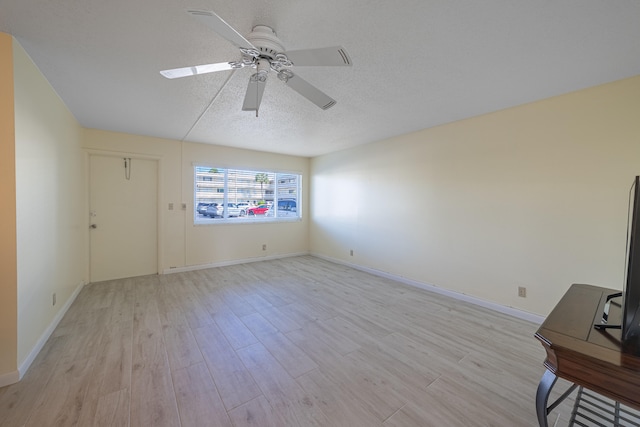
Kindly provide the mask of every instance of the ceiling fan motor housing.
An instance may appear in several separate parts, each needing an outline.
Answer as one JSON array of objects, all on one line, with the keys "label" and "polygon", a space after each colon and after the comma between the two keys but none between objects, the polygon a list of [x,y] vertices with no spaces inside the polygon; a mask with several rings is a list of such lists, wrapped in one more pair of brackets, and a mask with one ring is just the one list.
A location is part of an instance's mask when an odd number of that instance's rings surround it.
[{"label": "ceiling fan motor housing", "polygon": [[270,60],[274,60],[277,54],[283,52],[284,48],[281,41],[277,37],[275,32],[272,28],[265,25],[256,25],[252,30],[252,32],[247,36],[247,40],[253,44],[260,52],[260,57],[267,58]]}]

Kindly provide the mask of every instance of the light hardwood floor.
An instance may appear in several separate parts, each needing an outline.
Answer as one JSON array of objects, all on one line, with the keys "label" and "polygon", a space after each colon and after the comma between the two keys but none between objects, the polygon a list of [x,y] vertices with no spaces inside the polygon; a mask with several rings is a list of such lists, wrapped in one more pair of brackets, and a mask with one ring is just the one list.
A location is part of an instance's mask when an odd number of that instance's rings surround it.
[{"label": "light hardwood floor", "polygon": [[237,426],[347,426],[352,427],[447,426],[536,426],[534,395],[543,370],[544,351],[533,336],[537,325],[309,256],[157,276],[149,276],[98,283],[85,286],[21,382],[0,389],[0,426]]}]

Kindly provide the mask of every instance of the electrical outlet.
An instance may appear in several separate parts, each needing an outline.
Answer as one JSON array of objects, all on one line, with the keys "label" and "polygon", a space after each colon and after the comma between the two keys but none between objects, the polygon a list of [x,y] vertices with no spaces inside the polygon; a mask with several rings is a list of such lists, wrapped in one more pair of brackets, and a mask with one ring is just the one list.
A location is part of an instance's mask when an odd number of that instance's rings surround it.
[{"label": "electrical outlet", "polygon": [[354,252],[351,248],[350,252],[350,256],[353,256],[354,254]]},{"label": "electrical outlet", "polygon": [[55,306],[56,304],[56,293],[53,293],[52,296],[52,305]]},{"label": "electrical outlet", "polygon": [[526,298],[526,287],[518,287],[518,295],[519,297]]},{"label": "electrical outlet", "polygon": [[265,244],[262,245],[262,250],[265,251],[267,250],[267,245]]}]

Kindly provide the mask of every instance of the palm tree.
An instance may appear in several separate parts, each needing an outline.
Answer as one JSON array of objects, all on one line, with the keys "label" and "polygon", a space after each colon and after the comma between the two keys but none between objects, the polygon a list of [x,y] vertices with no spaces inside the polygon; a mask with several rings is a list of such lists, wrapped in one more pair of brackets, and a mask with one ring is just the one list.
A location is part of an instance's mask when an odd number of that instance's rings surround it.
[{"label": "palm tree", "polygon": [[257,173],[255,176],[255,182],[260,183],[261,187],[262,197],[263,201],[265,198],[264,188],[264,184],[269,184],[269,178],[267,173]]}]

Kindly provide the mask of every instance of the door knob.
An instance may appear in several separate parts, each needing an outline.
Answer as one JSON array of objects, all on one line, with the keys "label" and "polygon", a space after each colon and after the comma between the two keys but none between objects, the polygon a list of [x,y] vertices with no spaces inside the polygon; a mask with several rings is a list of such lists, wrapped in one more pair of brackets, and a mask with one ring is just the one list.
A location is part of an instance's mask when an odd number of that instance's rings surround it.
[{"label": "door knob", "polygon": [[95,229],[97,228],[97,224],[91,224],[90,227],[91,229]]}]

